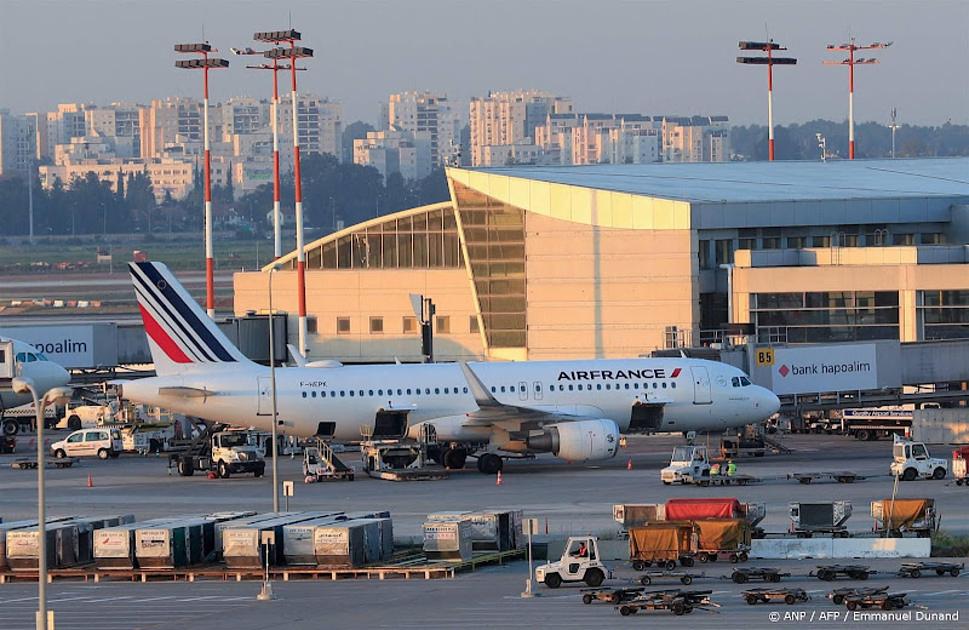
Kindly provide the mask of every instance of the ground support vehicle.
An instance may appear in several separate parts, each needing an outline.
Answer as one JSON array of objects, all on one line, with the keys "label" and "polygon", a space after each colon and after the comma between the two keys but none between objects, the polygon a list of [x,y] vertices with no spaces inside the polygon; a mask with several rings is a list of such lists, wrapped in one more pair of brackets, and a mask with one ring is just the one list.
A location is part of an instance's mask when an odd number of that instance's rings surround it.
[{"label": "ground support vehicle", "polygon": [[582,589],[582,598],[583,604],[589,605],[594,601],[609,603],[614,605],[634,600],[645,589],[633,587],[635,588],[590,588]]},{"label": "ground support vehicle", "polygon": [[303,448],[303,467],[304,481],[308,483],[321,481],[338,480],[354,481],[354,470],[338,458],[329,444],[321,441],[317,446],[307,446]]},{"label": "ground support vehicle", "polygon": [[831,590],[827,596],[835,605],[843,605],[847,597],[856,596],[867,596],[878,595],[887,593],[889,586],[862,588],[852,587],[847,587]]},{"label": "ground support vehicle", "polygon": [[912,429],[912,412],[907,410],[857,409],[847,409],[842,412],[842,425],[844,433],[860,440],[876,440],[881,437],[902,436]]},{"label": "ground support vehicle", "polygon": [[50,446],[50,451],[55,458],[96,456],[100,459],[116,458],[123,452],[123,443],[119,429],[101,427],[93,429],[84,429],[73,432],[64,439],[54,442]]},{"label": "ground support vehicle", "polygon": [[556,589],[564,583],[584,582],[587,586],[595,588],[600,586],[610,572],[601,560],[598,545],[598,538],[591,536],[584,537],[570,537],[559,560],[538,566],[535,570],[535,578],[539,583],[543,583],[550,588]]},{"label": "ground support vehicle", "polygon": [[840,577],[845,577],[858,580],[866,580],[872,575],[878,572],[869,568],[871,567],[860,565],[836,565],[818,565],[815,571],[809,573],[809,577],[816,577],[823,581],[832,581]]},{"label": "ground support vehicle", "polygon": [[890,466],[890,474],[897,477],[903,481],[912,481],[916,479],[929,479],[940,480],[945,478],[948,472],[948,461],[938,458],[931,457],[924,443],[901,439],[896,435],[893,447],[893,460]]},{"label": "ground support vehicle", "polygon": [[642,571],[653,565],[660,566],[672,571],[678,563],[685,567],[693,566],[699,532],[695,524],[690,521],[658,521],[629,529],[629,553],[633,570]]},{"label": "ground support vehicle", "polygon": [[683,571],[648,571],[639,577],[639,582],[644,586],[650,586],[656,579],[677,579],[682,585],[690,585],[697,578],[704,578],[707,574],[695,574]]},{"label": "ground support vehicle", "polygon": [[841,483],[851,483],[866,479],[866,476],[860,475],[856,473],[847,471],[838,471],[835,472],[792,473],[787,475],[788,479],[796,480],[800,483],[805,484],[809,484],[816,481],[832,480]]},{"label": "ground support vehicle", "polygon": [[132,452],[144,455],[159,453],[169,450],[169,445],[175,436],[174,425],[170,424],[161,425],[149,424],[138,424],[121,427],[121,433],[124,452]]},{"label": "ground support vehicle", "polygon": [[[33,430],[36,418],[36,413],[31,403],[17,407],[5,409],[0,405],[0,434],[11,436],[21,432],[28,432]],[[56,425],[57,419],[56,405],[52,405],[45,408],[45,428],[52,428]]]},{"label": "ground support vehicle", "polygon": [[848,610],[853,611],[859,608],[865,609],[872,608],[879,608],[883,610],[889,610],[905,608],[909,605],[907,597],[907,593],[894,593],[883,592],[879,593],[867,593],[851,595],[845,597],[845,605]]},{"label": "ground support vehicle", "polygon": [[251,473],[256,477],[262,477],[265,471],[265,461],[261,454],[261,450],[250,439],[250,432],[245,430],[227,430],[225,424],[211,423],[203,423],[198,426],[198,433],[192,440],[172,441],[169,457],[169,469],[175,468],[180,476],[192,476],[196,470],[209,472],[220,478],[228,478],[231,474],[242,473]]},{"label": "ground support vehicle", "polygon": [[849,501],[834,501],[832,502],[793,502],[789,504],[789,515],[791,520],[790,533],[794,534],[799,538],[810,538],[819,533],[829,534],[833,537],[848,537],[849,535],[845,524],[852,514],[852,507]]},{"label": "ground support vehicle", "polygon": [[897,498],[872,501],[870,511],[875,523],[873,531],[881,535],[886,535],[894,537],[902,537],[908,534],[913,534],[918,537],[929,537],[937,529],[941,520],[935,509],[935,500],[930,498]]},{"label": "ground support vehicle", "polygon": [[798,588],[779,588],[775,589],[767,588],[756,588],[743,591],[741,595],[745,602],[750,605],[755,605],[759,603],[769,603],[781,601],[789,605],[801,602],[807,602],[810,598],[805,590]]},{"label": "ground support vehicle", "polygon": [[969,488],[969,446],[964,446],[953,451],[952,462],[952,474],[955,481],[956,485],[960,486],[965,485]]},{"label": "ground support vehicle", "polygon": [[374,478],[395,481],[418,481],[439,480],[448,478],[447,468],[436,468],[428,465],[427,445],[423,442],[405,442],[398,440],[369,440],[361,443],[360,449],[366,475]]},{"label": "ground support vehicle", "polygon": [[685,484],[692,483],[699,483],[705,479],[709,479],[711,467],[705,446],[688,445],[675,447],[672,452],[670,464],[661,470],[661,481],[666,485],[677,483]]},{"label": "ground support vehicle", "polygon": [[733,582],[739,584],[743,584],[752,581],[759,581],[776,583],[780,582],[783,577],[791,577],[791,572],[782,572],[778,569],[774,568],[760,567],[753,567],[749,568],[738,568],[734,569],[730,577]]},{"label": "ground support vehicle", "polygon": [[[69,468],[77,462],[77,458],[71,458],[65,457],[57,459],[45,459],[45,468],[59,468],[57,469]],[[36,458],[18,458],[11,463],[11,468],[22,470],[35,470],[38,466],[38,462]]]},{"label": "ground support vehicle", "polygon": [[628,603],[620,604],[617,608],[622,616],[629,616],[641,611],[655,611],[664,610],[678,616],[692,613],[696,608],[708,609],[718,606],[709,599],[713,591],[695,591],[666,590],[658,591],[644,592]]},{"label": "ground support vehicle", "polygon": [[918,562],[909,562],[902,564],[898,572],[899,577],[918,578],[924,573],[930,573],[934,572],[937,576],[941,577],[947,574],[953,577],[958,577],[964,568],[964,563],[957,564],[953,562],[931,562],[922,561]]}]

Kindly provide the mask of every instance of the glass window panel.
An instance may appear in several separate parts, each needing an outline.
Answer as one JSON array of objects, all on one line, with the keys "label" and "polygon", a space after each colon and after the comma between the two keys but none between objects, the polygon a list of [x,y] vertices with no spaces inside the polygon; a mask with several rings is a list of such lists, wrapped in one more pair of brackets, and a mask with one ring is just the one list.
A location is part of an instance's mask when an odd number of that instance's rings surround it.
[{"label": "glass window panel", "polygon": [[443,243],[441,234],[432,232],[428,236],[428,254],[429,260],[427,265],[431,268],[439,268],[443,266]]},{"label": "glass window panel", "polygon": [[306,267],[309,269],[318,269],[322,268],[322,251],[321,247],[315,247],[306,251]]},{"label": "glass window panel", "polygon": [[337,266],[337,246],[336,241],[330,241],[323,244],[322,251],[322,268],[327,269],[335,269]]},{"label": "glass window panel", "polygon": [[382,245],[383,249],[382,258],[382,266],[385,268],[395,268],[398,266],[397,253],[397,238],[395,233],[385,233],[382,238]]},{"label": "glass window panel", "polygon": [[413,235],[409,233],[398,233],[398,240],[397,253],[398,255],[399,267],[404,268],[409,268],[414,265],[413,248]]},{"label": "glass window panel", "polygon": [[460,264],[460,243],[456,233],[445,233],[444,238],[444,266],[449,268],[458,267]]},{"label": "glass window panel", "polygon": [[343,269],[348,269],[352,268],[352,248],[351,244],[352,240],[350,236],[343,236],[337,243],[337,254],[338,268]]},{"label": "glass window panel", "polygon": [[426,268],[428,265],[427,234],[423,233],[415,233],[413,236],[413,266],[417,268]]},{"label": "glass window panel", "polygon": [[428,212],[427,215],[428,229],[433,231],[435,230],[439,231],[443,230],[443,213],[439,210]]}]

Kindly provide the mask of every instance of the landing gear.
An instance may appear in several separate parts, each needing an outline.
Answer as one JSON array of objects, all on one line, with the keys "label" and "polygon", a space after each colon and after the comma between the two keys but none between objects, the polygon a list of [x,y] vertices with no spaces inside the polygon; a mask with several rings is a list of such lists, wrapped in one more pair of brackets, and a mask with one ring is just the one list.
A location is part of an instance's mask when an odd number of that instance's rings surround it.
[{"label": "landing gear", "polygon": [[492,453],[484,453],[478,457],[477,464],[478,470],[482,473],[491,475],[496,474],[503,469],[503,459],[499,456]]},{"label": "landing gear", "polygon": [[441,457],[441,461],[445,468],[452,470],[464,469],[467,457],[467,451],[462,448],[447,448],[442,451]]}]

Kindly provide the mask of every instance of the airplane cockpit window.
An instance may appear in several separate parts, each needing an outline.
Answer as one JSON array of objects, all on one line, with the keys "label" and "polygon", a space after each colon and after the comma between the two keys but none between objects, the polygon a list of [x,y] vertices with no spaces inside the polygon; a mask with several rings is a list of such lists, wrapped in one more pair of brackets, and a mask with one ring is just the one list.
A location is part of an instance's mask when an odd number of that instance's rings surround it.
[{"label": "airplane cockpit window", "polygon": [[747,377],[740,377],[740,379],[742,386],[749,386],[752,384],[751,383]]},{"label": "airplane cockpit window", "polygon": [[740,387],[740,379],[737,377],[732,377],[731,379],[731,383],[732,387]]},{"label": "airplane cockpit window", "polygon": [[38,361],[49,361],[49,359],[42,353],[37,353],[36,356]]}]

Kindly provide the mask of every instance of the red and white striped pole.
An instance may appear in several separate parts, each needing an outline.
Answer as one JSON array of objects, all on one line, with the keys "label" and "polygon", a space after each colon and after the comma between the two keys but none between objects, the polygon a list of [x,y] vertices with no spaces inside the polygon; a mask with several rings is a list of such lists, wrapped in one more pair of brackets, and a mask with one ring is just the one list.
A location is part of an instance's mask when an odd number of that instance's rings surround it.
[{"label": "red and white striped pole", "polygon": [[307,350],[307,324],[306,309],[304,231],[301,183],[300,156],[300,150],[298,132],[298,108],[295,40],[290,40],[291,56],[290,68],[291,72],[292,115],[294,164],[296,243],[297,249],[297,282],[298,304],[298,343],[300,352],[305,358]]},{"label": "red and white striped pole", "polygon": [[202,52],[205,63],[203,67],[203,140],[204,162],[204,214],[206,273],[206,308],[209,318],[215,318],[214,264],[213,225],[211,190],[211,170],[208,113],[209,109],[208,64],[208,52]]},{"label": "red and white striped pole", "polygon": [[772,47],[769,42],[766,48],[767,52],[768,84],[768,107],[769,161],[773,161],[775,154],[774,123],[773,118],[772,79],[772,56],[771,51]]},{"label": "red and white striped pole", "polygon": [[274,250],[274,260],[282,257],[281,222],[280,168],[278,126],[278,110],[280,101],[278,87],[278,60],[273,59],[273,98],[271,107],[273,146],[274,195],[273,208]]},{"label": "red and white striped pole", "polygon": [[849,156],[850,161],[855,158],[855,146],[854,123],[853,113],[854,75],[854,52],[855,48],[853,40],[849,48],[849,61],[848,65],[849,69]]}]

